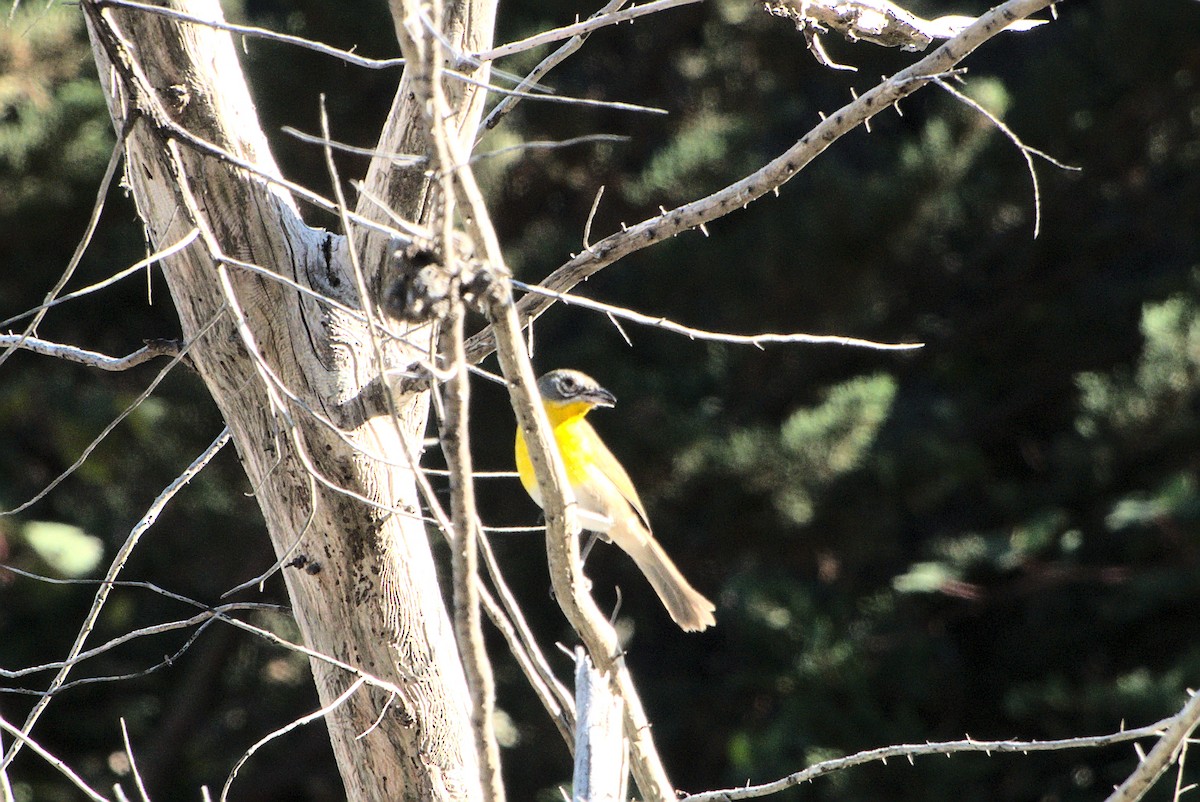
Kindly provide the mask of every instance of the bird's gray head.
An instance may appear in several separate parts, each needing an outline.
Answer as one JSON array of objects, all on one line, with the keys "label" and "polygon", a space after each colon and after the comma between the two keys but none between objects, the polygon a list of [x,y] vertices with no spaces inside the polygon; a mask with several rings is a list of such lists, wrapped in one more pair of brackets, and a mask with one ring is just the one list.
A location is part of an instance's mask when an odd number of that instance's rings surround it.
[{"label": "bird's gray head", "polygon": [[537,380],[538,389],[544,401],[561,404],[583,402],[593,406],[612,407],[616,402],[616,397],[589,376],[579,371],[567,369],[560,369],[546,373]]}]

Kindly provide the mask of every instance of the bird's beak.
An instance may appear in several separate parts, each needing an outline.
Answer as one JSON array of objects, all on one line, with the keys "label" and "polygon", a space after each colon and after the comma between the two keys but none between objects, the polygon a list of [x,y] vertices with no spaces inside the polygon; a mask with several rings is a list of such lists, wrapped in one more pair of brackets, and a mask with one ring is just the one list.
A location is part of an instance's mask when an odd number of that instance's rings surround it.
[{"label": "bird's beak", "polygon": [[587,400],[598,407],[614,407],[616,403],[616,399],[614,395],[606,389],[600,387],[588,392]]}]

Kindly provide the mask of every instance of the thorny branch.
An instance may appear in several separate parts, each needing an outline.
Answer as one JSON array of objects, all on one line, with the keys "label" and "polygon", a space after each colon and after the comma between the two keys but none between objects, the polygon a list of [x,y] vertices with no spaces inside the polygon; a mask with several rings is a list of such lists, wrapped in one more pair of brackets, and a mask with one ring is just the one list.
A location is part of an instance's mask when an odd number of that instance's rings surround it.
[{"label": "thorny branch", "polygon": [[[924,19],[887,0],[767,0],[767,13],[791,19],[805,35],[814,54],[828,66],[841,67],[824,61],[824,52],[817,35],[831,29],[852,41],[861,40],[888,47],[897,47],[909,51],[922,51],[936,39],[947,39],[962,33],[976,18],[959,15],[949,15],[931,19]],[[1004,30],[1024,31],[1045,23],[1041,20],[1013,20]]]},{"label": "thorny branch", "polygon": [[[1173,732],[1177,735],[1186,728],[1182,735],[1171,739],[1176,750],[1183,736],[1196,726],[1200,709],[1199,696],[1193,696],[1186,707],[1174,716],[1137,729],[1123,730],[1106,735],[1042,741],[996,740],[990,741],[968,738],[957,741],[887,746],[821,762],[772,782],[687,795],[679,802],[725,802],[764,797],[838,771],[873,762],[882,762],[899,757],[912,761],[918,756],[947,755],[964,752],[985,753],[1023,753],[1097,747],[1161,736],[1160,747],[1167,739],[1167,734]],[[1139,797],[1120,797],[1121,802],[1129,802]],[[1110,797],[1109,802],[1117,802],[1117,797]]]},{"label": "thorny branch", "polygon": [[1154,734],[1161,736],[1158,742],[1120,786],[1107,798],[1106,802],[1136,802],[1142,798],[1173,763],[1181,761],[1187,740],[1200,723],[1200,693],[1195,693],[1176,715],[1159,724],[1167,724]]},{"label": "thorny branch", "polygon": [[[1010,24],[1050,6],[1053,0],[1010,0],[982,15],[976,22],[925,57],[887,79],[824,119],[787,150],[752,174],[701,199],[676,207],[611,235],[590,246],[550,274],[539,286],[550,291],[565,292],[621,258],[731,213],[780,188],[841,137],[945,73]],[[470,362],[478,363],[496,348],[493,332],[485,329],[468,339],[467,352]],[[523,324],[535,319],[553,304],[555,299],[528,295],[516,305]]]}]

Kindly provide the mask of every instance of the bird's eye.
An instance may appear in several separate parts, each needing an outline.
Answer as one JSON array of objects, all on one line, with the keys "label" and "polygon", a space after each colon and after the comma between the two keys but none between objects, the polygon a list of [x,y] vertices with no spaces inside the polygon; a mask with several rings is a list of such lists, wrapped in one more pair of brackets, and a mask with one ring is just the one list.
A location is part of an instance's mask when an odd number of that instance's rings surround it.
[{"label": "bird's eye", "polygon": [[572,377],[568,376],[566,377],[562,377],[559,381],[559,389],[566,394],[574,393],[577,389],[577,381]]}]

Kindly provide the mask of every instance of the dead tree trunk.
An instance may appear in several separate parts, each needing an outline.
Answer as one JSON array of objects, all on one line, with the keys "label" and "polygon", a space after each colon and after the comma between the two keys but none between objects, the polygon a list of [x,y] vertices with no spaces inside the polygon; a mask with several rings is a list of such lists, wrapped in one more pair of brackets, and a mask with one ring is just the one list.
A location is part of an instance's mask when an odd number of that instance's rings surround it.
[{"label": "dead tree trunk", "polygon": [[[348,237],[308,227],[297,213],[300,188],[283,183],[262,131],[228,32],[167,15],[86,0],[82,4],[114,125],[125,137],[127,179],[152,243],[162,248],[198,228],[200,239],[162,264],[194,365],[228,423],[277,552],[289,565],[282,570],[306,647],[345,666],[314,656],[311,664],[321,698],[328,705],[359,677],[346,664],[373,679],[326,718],[348,796],[352,800],[439,800],[480,798],[477,752],[469,720],[469,698],[449,619],[438,587],[413,472],[426,422],[427,392],[391,395],[380,378],[387,371],[417,374],[432,345],[429,327],[383,341],[370,327],[370,314],[387,257],[387,235],[353,226]],[[402,171],[379,157],[366,181],[369,192],[402,218],[421,221],[431,190],[421,166]],[[494,10],[490,1],[454,3],[446,12],[445,32],[459,46],[476,50],[489,43]],[[379,150],[422,154],[426,146],[417,111],[403,82]],[[455,115],[451,125],[472,138],[479,114],[478,91],[464,86],[450,96]],[[223,21],[217,0],[170,0],[164,8],[218,23]],[[364,199],[359,209],[363,225],[387,219],[382,209]]]}]

